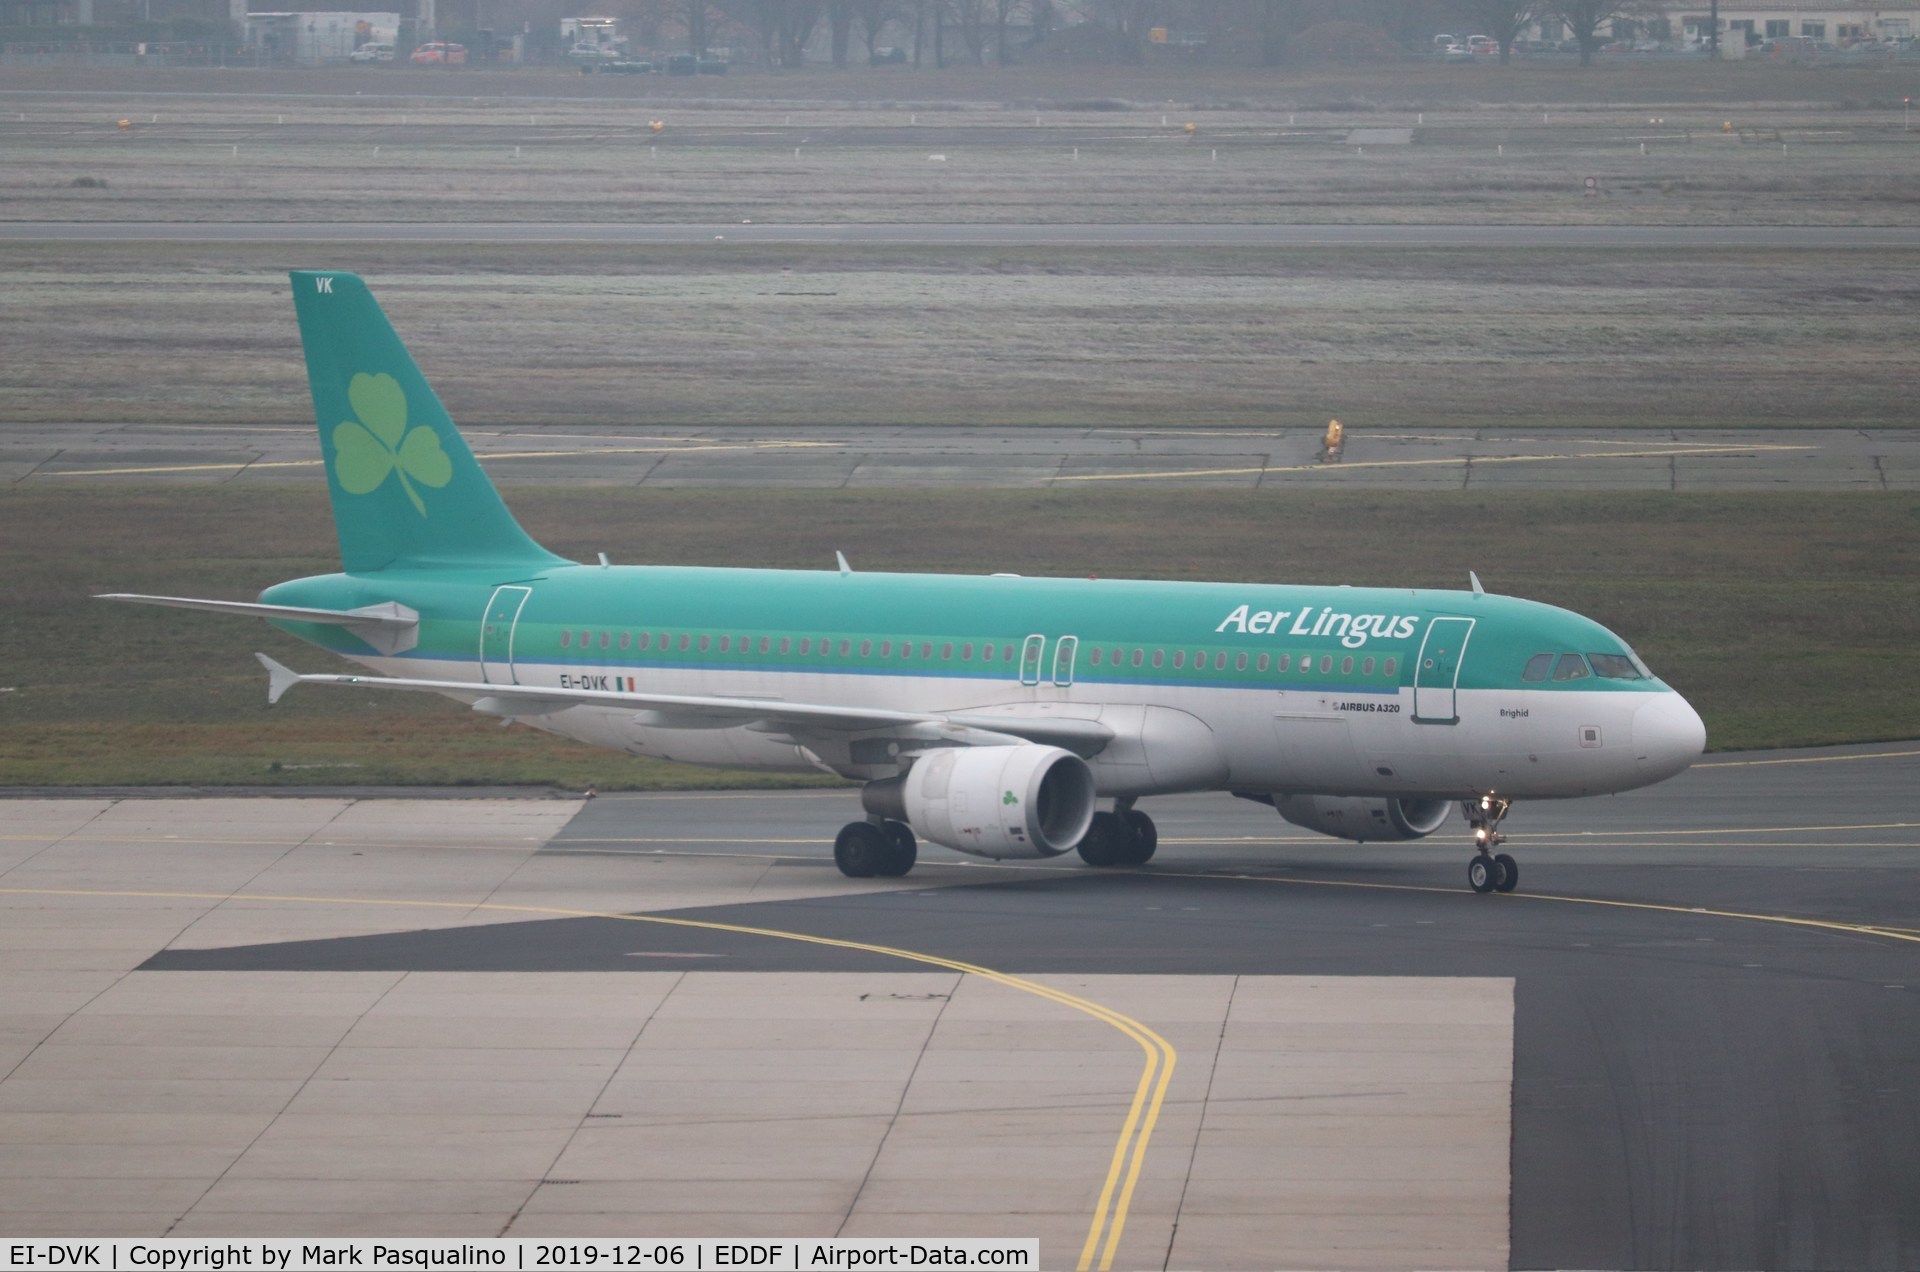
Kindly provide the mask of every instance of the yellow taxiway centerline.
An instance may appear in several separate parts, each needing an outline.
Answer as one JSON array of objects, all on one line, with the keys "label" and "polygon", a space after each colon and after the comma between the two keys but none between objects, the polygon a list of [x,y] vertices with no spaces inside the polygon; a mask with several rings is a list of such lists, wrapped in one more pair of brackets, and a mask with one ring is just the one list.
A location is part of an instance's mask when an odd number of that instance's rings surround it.
[{"label": "yellow taxiway centerline", "polygon": [[653,915],[624,914],[548,906],[291,895],[0,887],[0,895],[84,897],[241,902],[446,909],[600,919],[715,931],[846,949],[905,960],[976,976],[1086,1014],[1115,1028],[1142,1048],[1145,1063],[1116,1146],[1077,1266],[1080,1272],[1090,1272],[1097,1251],[1102,1272],[1111,1269],[1152,1134],[1163,1106],[1178,1054],[1169,1042],[1145,1024],[1089,999],[976,964],[905,949],[784,930]]},{"label": "yellow taxiway centerline", "polygon": [[1811,450],[1818,448],[1810,445],[1770,445],[1707,447],[1619,452],[1580,452],[1560,454],[1492,456],[1468,456],[1422,459],[1343,462],[1339,463],[1122,473],[1081,474],[1056,477],[1055,482],[1115,481],[1300,472],[1335,472],[1371,469],[1506,463],[1547,462],[1559,460],[1680,457],[1702,455]]},{"label": "yellow taxiway centerline", "polygon": [[[508,459],[575,458],[635,454],[675,454],[718,451],[802,449],[836,446],[831,442],[765,442],[683,446],[651,446],[539,451],[476,453],[476,458],[483,461]],[[46,473],[42,477],[77,477],[157,474],[322,466],[323,458],[279,461],[240,461],[228,463],[69,470]]]}]

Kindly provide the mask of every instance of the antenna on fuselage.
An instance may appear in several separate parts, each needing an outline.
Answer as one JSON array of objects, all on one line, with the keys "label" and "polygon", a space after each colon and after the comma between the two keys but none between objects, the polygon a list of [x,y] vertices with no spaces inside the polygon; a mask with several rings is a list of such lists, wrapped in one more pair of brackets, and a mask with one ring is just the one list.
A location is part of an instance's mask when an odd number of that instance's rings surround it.
[{"label": "antenna on fuselage", "polygon": [[846,557],[842,551],[836,549],[835,556],[839,572],[842,577],[850,576],[853,571]]},{"label": "antenna on fuselage", "polygon": [[1485,594],[1485,591],[1478,577],[1476,572],[1470,569],[1469,574],[1472,592],[1477,596]]}]

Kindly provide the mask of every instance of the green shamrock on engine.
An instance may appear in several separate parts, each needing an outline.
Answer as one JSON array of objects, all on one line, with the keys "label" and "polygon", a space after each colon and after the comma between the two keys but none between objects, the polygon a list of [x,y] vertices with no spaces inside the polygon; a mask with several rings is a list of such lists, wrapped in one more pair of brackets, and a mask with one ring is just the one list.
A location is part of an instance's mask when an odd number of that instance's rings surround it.
[{"label": "green shamrock on engine", "polygon": [[421,517],[428,513],[412,482],[438,489],[450,483],[453,468],[435,431],[423,425],[408,430],[408,411],[405,393],[390,374],[354,374],[347,393],[358,420],[342,422],[333,430],[334,472],[341,487],[351,494],[368,494],[382,485],[390,474],[396,474],[404,491]]}]

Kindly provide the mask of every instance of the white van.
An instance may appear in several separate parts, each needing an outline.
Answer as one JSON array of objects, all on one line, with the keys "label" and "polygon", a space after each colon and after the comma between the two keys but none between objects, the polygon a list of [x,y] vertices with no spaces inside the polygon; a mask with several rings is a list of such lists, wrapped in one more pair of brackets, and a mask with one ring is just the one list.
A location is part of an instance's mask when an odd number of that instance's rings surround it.
[{"label": "white van", "polygon": [[367,43],[349,52],[348,61],[355,63],[392,63],[395,59],[395,49],[392,43]]}]

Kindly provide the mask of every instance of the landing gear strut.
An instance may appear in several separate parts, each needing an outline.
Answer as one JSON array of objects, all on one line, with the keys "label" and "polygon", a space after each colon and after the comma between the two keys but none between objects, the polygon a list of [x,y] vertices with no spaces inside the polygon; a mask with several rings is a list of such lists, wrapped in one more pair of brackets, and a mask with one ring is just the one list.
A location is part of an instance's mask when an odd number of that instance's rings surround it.
[{"label": "landing gear strut", "polygon": [[843,827],[836,837],[834,848],[835,863],[843,874],[851,878],[884,877],[902,877],[911,870],[917,859],[917,840],[906,822],[885,819],[853,822]]},{"label": "landing gear strut", "polygon": [[1475,892],[1512,892],[1517,886],[1519,874],[1517,862],[1511,855],[1492,851],[1506,840],[1499,828],[1511,807],[1511,801],[1487,795],[1474,802],[1463,803],[1463,809],[1474,835],[1477,853],[1468,866],[1468,882]]},{"label": "landing gear strut", "polygon": [[1151,859],[1157,847],[1157,827],[1148,815],[1134,809],[1132,797],[1116,799],[1114,812],[1095,812],[1088,831],[1078,846],[1078,852],[1088,865],[1099,867],[1140,866]]}]

